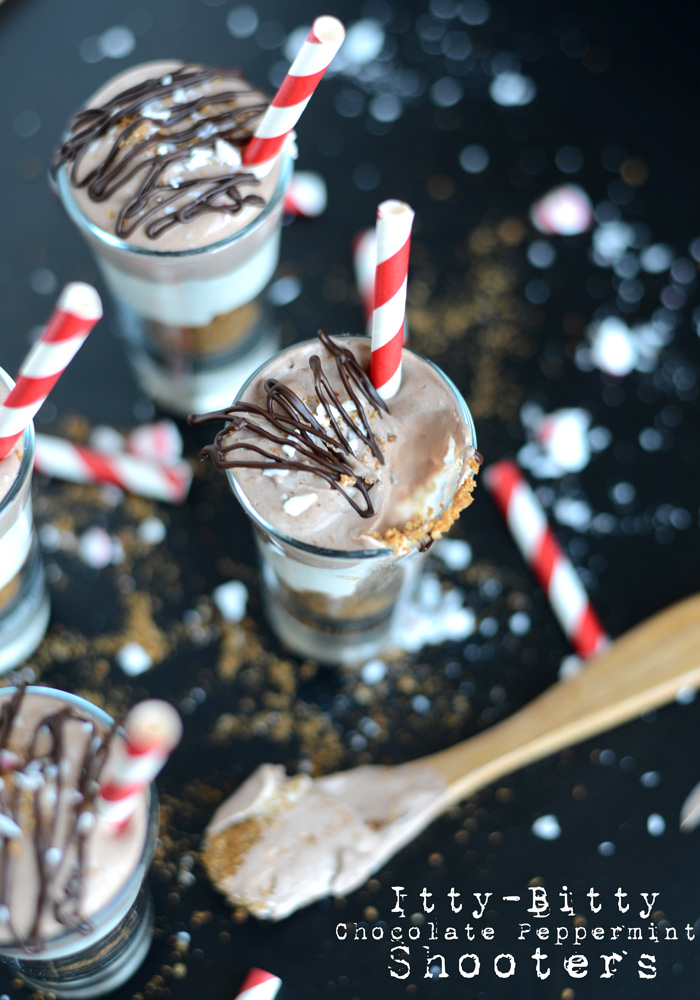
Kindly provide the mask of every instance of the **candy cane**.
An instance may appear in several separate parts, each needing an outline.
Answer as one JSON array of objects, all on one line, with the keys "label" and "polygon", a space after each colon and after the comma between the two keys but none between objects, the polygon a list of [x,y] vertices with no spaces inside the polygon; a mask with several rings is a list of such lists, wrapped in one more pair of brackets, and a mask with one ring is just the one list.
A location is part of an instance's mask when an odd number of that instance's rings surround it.
[{"label": "candy cane", "polygon": [[545,513],[533,490],[529,487],[517,465],[508,459],[489,465],[483,473],[485,483],[505,518],[516,543],[522,554],[545,589],[552,609],[564,631],[581,657],[589,657],[603,650],[610,641],[590,602],[578,574],[559,544],[547,522]]},{"label": "candy cane", "polygon": [[121,826],[129,819],[143,790],[152,782],[161,770],[172,751],[179,742],[182,734],[182,723],[176,710],[167,702],[153,699],[141,702],[130,711],[124,722],[124,739],[115,739],[101,779],[96,801],[96,808],[101,817],[113,826]]},{"label": "candy cane", "polygon": [[376,240],[376,264],[371,341],[370,378],[379,395],[386,399],[393,397],[399,389],[401,378],[401,365],[411,230],[415,213],[406,203],[390,200],[380,204],[377,213]]},{"label": "candy cane", "polygon": [[273,1000],[281,985],[281,980],[275,975],[253,967],[249,972],[236,996],[236,1000]]},{"label": "candy cane", "polygon": [[53,436],[37,434],[35,444],[34,467],[37,472],[66,481],[81,483],[105,483],[115,485],[130,493],[152,499],[179,504],[185,500],[192,480],[192,468],[187,461],[163,463],[125,453],[116,454],[103,452]]},{"label": "candy cane", "polygon": [[102,314],[102,305],[97,292],[90,285],[76,282],[65,287],[42,335],[30,350],[21,366],[16,383],[0,407],[0,459],[7,457],[49,394],[55,383],[79,349]]},{"label": "candy cane", "polygon": [[293,62],[283,82],[259,123],[255,133],[243,153],[242,160],[244,166],[261,175],[269,172],[287,137],[294,128],[317,86],[343,41],[345,33],[342,23],[332,16],[321,16],[314,21],[311,30],[300,51]]}]

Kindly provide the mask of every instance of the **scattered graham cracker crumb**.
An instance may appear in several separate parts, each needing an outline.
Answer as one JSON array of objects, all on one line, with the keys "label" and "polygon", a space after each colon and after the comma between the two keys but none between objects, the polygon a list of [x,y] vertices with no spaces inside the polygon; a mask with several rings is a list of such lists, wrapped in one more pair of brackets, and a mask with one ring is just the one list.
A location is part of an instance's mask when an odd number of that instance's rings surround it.
[{"label": "scattered graham cracker crumb", "polygon": [[229,900],[232,904],[238,901],[228,897],[227,880],[238,870],[250,848],[260,839],[264,824],[258,819],[250,818],[229,827],[213,837],[207,839],[201,857],[208,874],[214,884]]},{"label": "scattered graham cracker crumb", "polygon": [[472,494],[475,487],[479,464],[475,458],[471,458],[467,463],[470,473],[457,491],[450,505],[435,519],[416,518],[409,521],[402,529],[392,528],[387,531],[381,540],[396,551],[403,551],[409,546],[420,545],[428,539],[435,541],[449,530],[458,518],[461,512],[473,502]]}]

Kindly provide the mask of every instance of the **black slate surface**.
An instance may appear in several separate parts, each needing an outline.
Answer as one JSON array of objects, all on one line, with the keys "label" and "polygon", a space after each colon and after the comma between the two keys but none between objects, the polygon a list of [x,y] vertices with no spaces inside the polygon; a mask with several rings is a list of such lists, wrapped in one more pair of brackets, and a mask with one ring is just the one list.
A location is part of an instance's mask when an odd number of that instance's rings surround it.
[{"label": "black slate surface", "polygon": [[[210,886],[197,860],[199,836],[216,802],[264,759],[325,770],[372,760],[401,761],[453,743],[512,712],[552,682],[570,648],[483,487],[454,534],[472,544],[473,563],[460,572],[433,565],[445,586],[462,588],[478,622],[474,635],[392,660],[382,683],[368,686],[355,671],[316,670],[286,657],[261,619],[252,539],[221,478],[200,467],[188,503],[180,508],[129,503],[112,507],[100,491],[36,481],[36,513],[39,526],[63,526],[74,539],[96,524],[125,541],[127,560],[97,571],[64,546],[47,553],[53,592],[52,630],[30,668],[43,682],[88,694],[119,712],[145,694],[172,698],[186,717],[186,737],[159,782],[164,804],[164,844],[152,877],[158,915],[156,940],[144,967],[115,996],[228,999],[254,964],[282,976],[284,998],[470,997],[557,1000],[695,998],[700,973],[693,928],[700,917],[697,832],[679,833],[682,800],[699,780],[696,702],[678,704],[514,774],[436,823],[347,901],[320,903],[275,926],[242,919]],[[557,261],[547,270],[532,266],[526,250],[538,237],[527,220],[534,199],[565,180],[581,184],[599,210],[637,227],[633,257],[652,244],[669,246],[672,260],[691,260],[698,224],[697,82],[693,30],[682,5],[620,2],[608,5],[433,0],[433,4],[334,3],[347,25],[374,18],[385,33],[384,60],[376,77],[357,69],[325,79],[299,124],[300,168],[323,172],[329,185],[330,207],[318,221],[295,221],[285,229],[279,273],[300,279],[300,295],[278,311],[286,340],[360,327],[362,315],[352,276],[350,242],[384,197],[405,197],[416,210],[410,315],[415,346],[446,367],[475,409],[480,447],[488,461],[515,455],[525,438],[519,407],[528,400],[548,411],[582,406],[613,438],[579,473],[535,482],[551,514],[563,499],[580,501],[595,519],[582,528],[555,521],[558,535],[583,573],[597,611],[612,637],[698,588],[698,281],[674,289],[670,273],[639,272],[640,287],[620,289],[621,278],[591,256],[591,235],[549,238]],[[46,182],[46,167],[67,115],[108,76],[133,62],[166,56],[240,66],[260,84],[287,62],[281,44],[291,30],[321,12],[307,2],[258,4],[259,28],[251,38],[234,38],[225,26],[233,4],[198,0],[138,2],[7,0],[0,10],[3,227],[0,256],[2,366],[13,372],[65,281],[101,279]],[[108,312],[36,420],[39,430],[85,429],[73,416],[126,429],[155,415],[132,381]],[[656,319],[670,336],[648,368],[617,379],[575,363],[588,324],[609,313],[633,326]],[[540,926],[574,928],[558,894],[567,886],[586,928],[603,927],[602,940],[539,942],[548,958],[536,976],[534,932],[518,942],[533,879],[545,887],[554,912]],[[248,585],[250,616],[239,630],[224,626],[211,603],[211,591],[231,575]],[[128,680],[113,660],[121,638],[144,632],[162,652],[151,672]],[[488,96],[494,74],[510,67],[534,81],[537,95],[524,107],[503,108]],[[389,931],[415,915],[410,974],[390,953]],[[134,545],[134,531],[151,514],[164,519],[169,537],[160,547]],[[105,30],[126,26],[124,56],[95,60]],[[461,169],[460,153],[474,143],[488,151],[489,167],[476,175]],[[355,920],[385,940],[340,941],[335,925]],[[437,107],[432,86],[448,76],[463,92],[454,105]],[[619,167],[640,160],[649,176],[640,186],[624,185]],[[561,833],[549,842],[532,833],[538,816],[555,816]],[[567,146],[581,152],[580,170],[561,172],[556,154]],[[394,87],[402,114],[386,122],[386,106],[371,101]],[[590,959],[585,977],[572,977],[563,962],[578,950]],[[612,940],[613,926],[642,926],[643,941]],[[492,893],[483,919],[466,919],[476,893]],[[479,956],[480,972],[465,979],[457,963],[465,952]],[[493,926],[495,940],[467,940],[466,924]],[[513,955],[516,971],[506,979],[493,969],[498,954]],[[444,954],[447,976],[431,978],[425,957]],[[0,972],[0,991],[16,1000],[27,992]],[[394,885],[405,886],[407,919],[394,913]],[[641,893],[659,893],[649,920],[639,916]],[[183,428],[187,455],[194,459],[202,438]],[[453,886],[469,903],[452,915],[447,893]],[[655,977],[640,978],[641,954],[654,955]],[[511,630],[516,610],[530,617],[523,634]],[[594,887],[604,908],[592,915],[586,893]],[[616,889],[629,893],[630,913],[619,914]],[[493,331],[505,319],[511,326],[504,347]],[[423,914],[423,888],[433,893],[434,913]],[[677,928],[681,941],[663,940],[666,926]]]}]

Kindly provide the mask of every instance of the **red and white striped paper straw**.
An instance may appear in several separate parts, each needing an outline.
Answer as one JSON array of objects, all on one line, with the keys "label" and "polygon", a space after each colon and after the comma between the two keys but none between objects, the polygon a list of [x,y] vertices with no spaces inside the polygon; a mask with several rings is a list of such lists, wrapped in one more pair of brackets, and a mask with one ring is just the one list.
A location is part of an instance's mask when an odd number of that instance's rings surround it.
[{"label": "red and white striped paper straw", "polygon": [[102,483],[115,485],[130,493],[151,499],[179,504],[185,500],[192,480],[192,468],[187,461],[163,463],[125,453],[116,454],[103,452],[57,437],[37,433],[35,442],[34,469],[39,473],[66,481],[80,483]]},{"label": "red and white striped paper straw", "polygon": [[411,230],[415,212],[405,203],[390,199],[379,205],[377,213],[376,238],[376,263],[371,341],[370,378],[379,395],[386,400],[393,397],[399,389],[401,378],[401,367]]},{"label": "red and white striped paper straw", "polygon": [[239,991],[236,995],[236,1000],[273,1000],[281,985],[281,978],[257,968],[253,968],[247,975]]},{"label": "red and white striped paper straw", "polygon": [[126,438],[126,451],[138,457],[159,462],[165,465],[177,464],[182,459],[183,443],[179,429],[173,420],[168,418],[139,425],[129,432]]},{"label": "red and white striped paper straw", "polygon": [[32,420],[60,376],[79,349],[102,314],[101,301],[95,289],[85,283],[75,282],[67,285],[63,290],[47,325],[40,338],[32,347],[21,366],[15,385],[0,407],[0,459],[7,457]]},{"label": "red and white striped paper straw", "polygon": [[289,70],[277,93],[260,121],[253,137],[243,152],[242,161],[244,166],[260,174],[268,172],[279,153],[288,135],[294,128],[317,86],[341,45],[345,35],[343,24],[333,16],[322,16],[315,19],[310,32]]},{"label": "red and white striped paper straw", "polygon": [[96,800],[96,807],[100,815],[112,825],[121,826],[129,819],[142,792],[158,775],[172,751],[179,742],[182,734],[182,723],[176,709],[165,701],[150,699],[137,704],[128,714],[124,723],[124,739],[117,738],[113,742],[109,757],[105,766]]},{"label": "red and white striped paper straw", "polygon": [[511,460],[503,460],[488,466],[482,474],[488,489],[504,516],[518,548],[546,591],[552,610],[577,653],[584,658],[592,656],[606,648],[610,641],[591,604],[578,574],[556,539],[547,521],[545,512],[534,492],[526,482],[518,466]]}]

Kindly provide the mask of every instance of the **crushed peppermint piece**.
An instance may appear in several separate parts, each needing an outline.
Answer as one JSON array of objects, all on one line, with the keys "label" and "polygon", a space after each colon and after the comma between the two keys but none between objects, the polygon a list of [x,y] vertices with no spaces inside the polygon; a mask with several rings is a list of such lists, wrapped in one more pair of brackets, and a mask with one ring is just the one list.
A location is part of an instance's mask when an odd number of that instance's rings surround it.
[{"label": "crushed peppermint piece", "polygon": [[651,813],[647,819],[647,831],[652,836],[662,836],[666,829],[666,823],[664,818],[658,813]]},{"label": "crushed peppermint piece", "polygon": [[19,758],[17,754],[7,749],[2,749],[0,752],[0,771],[7,771],[15,768],[19,762]]},{"label": "crushed peppermint piece", "polygon": [[51,868],[57,868],[63,858],[63,853],[60,848],[54,846],[47,849],[44,855],[45,864]]},{"label": "crushed peppermint piece", "polygon": [[316,493],[309,493],[290,497],[283,505],[284,512],[290,516],[297,517],[318,501],[318,497]]},{"label": "crushed peppermint piece", "polygon": [[212,594],[215,605],[225,620],[232,623],[240,622],[246,614],[249,594],[245,584],[237,580],[231,580],[215,588]]},{"label": "crushed peppermint piece", "polygon": [[127,643],[118,650],[115,657],[116,662],[123,672],[129,676],[137,676],[149,670],[153,663],[151,656],[146,651],[139,643],[131,641]]},{"label": "crushed peppermint piece", "polygon": [[459,539],[450,539],[442,538],[437,541],[432,548],[432,554],[438,558],[448,569],[455,571],[462,570],[468,567],[472,560],[472,549],[470,545],[467,541]]},{"label": "crushed peppermint piece", "polygon": [[363,667],[361,671],[361,677],[364,682],[372,685],[377,683],[383,679],[386,675],[387,670],[387,666],[385,662],[379,659],[375,659],[367,662]]},{"label": "crushed peppermint piece", "polygon": [[630,329],[623,321],[616,317],[610,316],[594,327],[589,330],[591,341],[591,356],[595,366],[611,375],[623,376],[628,374],[635,369],[638,357],[637,345]]},{"label": "crushed peppermint piece", "polygon": [[558,680],[563,681],[570,680],[578,674],[583,669],[584,663],[583,659],[575,654],[572,654],[563,658],[560,665],[558,673]]},{"label": "crushed peppermint piece", "polygon": [[95,824],[95,817],[93,813],[88,810],[84,810],[80,815],[77,821],[76,827],[79,833],[86,835],[92,830]]},{"label": "crushed peppermint piece", "polygon": [[148,118],[156,120],[167,120],[171,114],[170,108],[165,107],[161,102],[155,101],[144,106],[141,112],[142,116]]},{"label": "crushed peppermint piece", "polygon": [[593,222],[593,209],[590,199],[585,191],[577,185],[562,185],[547,193],[532,206],[530,212],[531,220],[539,231],[546,234],[569,236],[580,234],[590,229]]},{"label": "crushed peppermint piece", "polygon": [[548,814],[539,817],[532,823],[531,832],[540,839],[551,841],[558,839],[561,835],[561,828],[557,817],[552,814]]},{"label": "crushed peppermint piece", "polygon": [[77,551],[78,557],[88,566],[95,569],[102,569],[112,562],[115,553],[112,538],[106,530],[98,526],[92,526],[79,538]]},{"label": "crushed peppermint piece", "polygon": [[8,816],[6,814],[0,813],[0,837],[12,840],[18,840],[22,838],[22,832],[19,826]]},{"label": "crushed peppermint piece", "polygon": [[217,139],[215,146],[215,153],[222,163],[235,167],[240,166],[242,162],[240,152],[232,145],[222,139]]},{"label": "crushed peppermint piece", "polygon": [[167,530],[165,525],[158,517],[152,516],[144,519],[138,526],[136,530],[136,536],[137,540],[145,544],[152,545],[157,545],[165,539],[167,534]]},{"label": "crushed peppermint piece", "polygon": [[581,408],[564,408],[547,415],[538,404],[526,403],[521,410],[521,421],[528,435],[528,443],[521,448],[518,454],[518,463],[529,470],[538,478],[558,478],[567,473],[581,471],[588,465],[591,455],[590,433],[591,415]]}]

